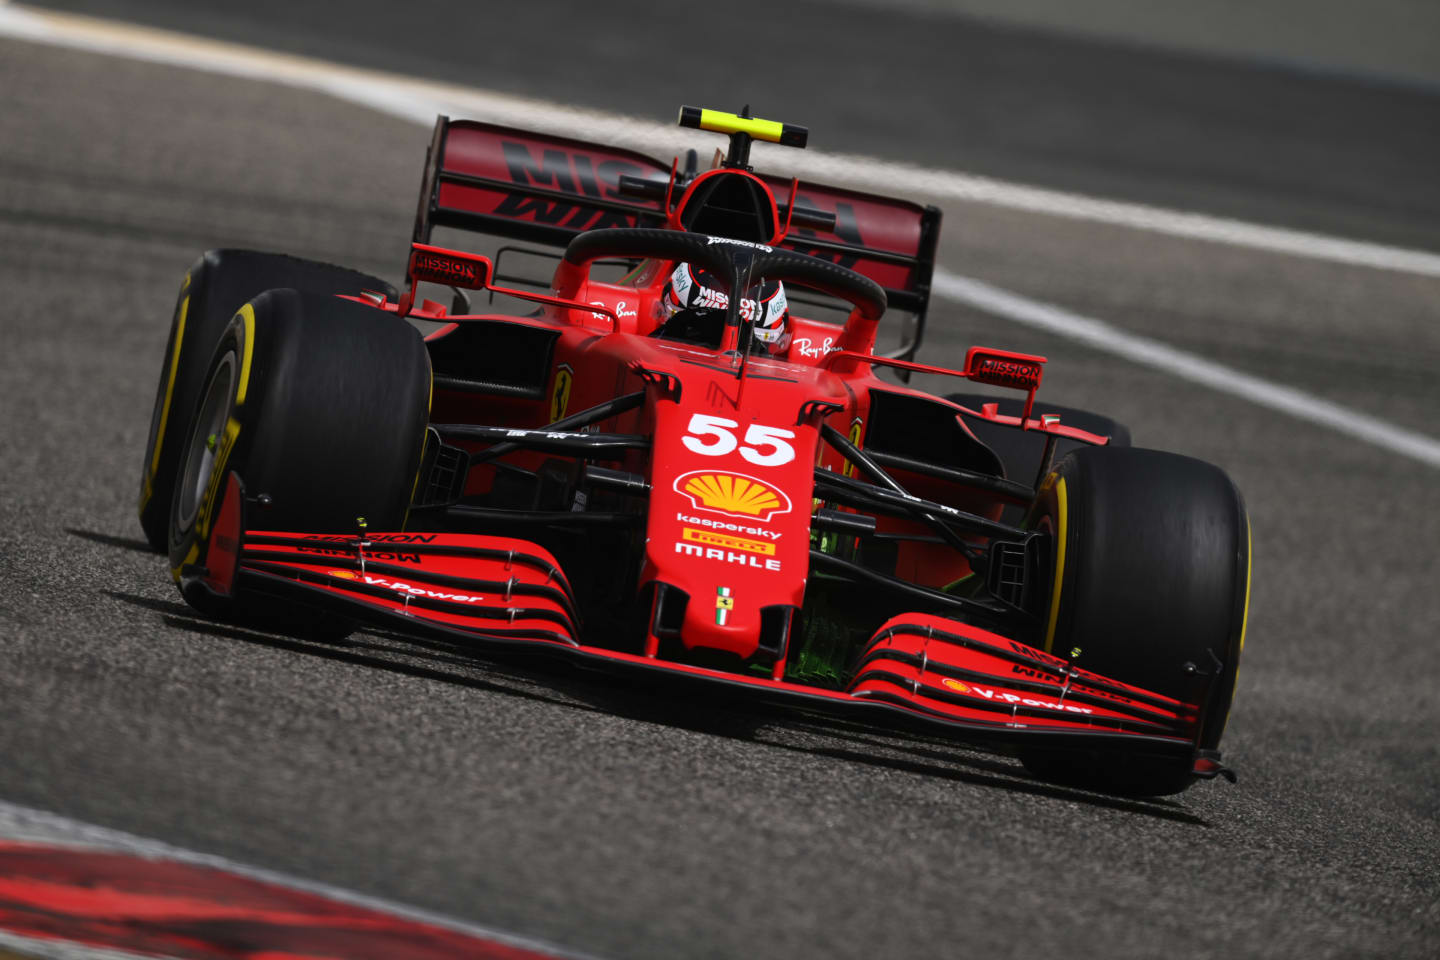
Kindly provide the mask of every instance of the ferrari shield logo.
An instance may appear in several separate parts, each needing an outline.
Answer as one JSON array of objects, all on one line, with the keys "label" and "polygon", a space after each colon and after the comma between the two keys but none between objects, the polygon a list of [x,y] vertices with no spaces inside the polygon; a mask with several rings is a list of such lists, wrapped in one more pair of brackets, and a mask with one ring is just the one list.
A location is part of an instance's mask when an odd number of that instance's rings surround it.
[{"label": "ferrari shield logo", "polygon": [[716,610],[716,625],[726,626],[730,611],[734,609],[734,600],[729,587],[717,587]]},{"label": "ferrari shield logo", "polygon": [[550,422],[558,421],[565,416],[573,384],[573,369],[567,364],[560,364],[556,370],[550,408]]}]

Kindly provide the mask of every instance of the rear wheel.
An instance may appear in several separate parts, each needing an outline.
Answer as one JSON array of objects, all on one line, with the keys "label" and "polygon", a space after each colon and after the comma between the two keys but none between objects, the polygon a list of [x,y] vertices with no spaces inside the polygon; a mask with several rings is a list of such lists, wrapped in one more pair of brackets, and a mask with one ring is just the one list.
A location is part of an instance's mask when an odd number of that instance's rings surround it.
[{"label": "rear wheel", "polygon": [[[1052,596],[1043,647],[1096,673],[1190,702],[1205,698],[1206,710],[1198,744],[1201,749],[1216,749],[1228,715],[1241,653],[1248,602],[1250,544],[1248,519],[1239,492],[1225,473],[1209,463],[1162,451],[1105,447],[1073,451],[1044,479],[1030,521],[1051,533],[1054,541]],[[1089,754],[1033,752],[1021,755],[1028,768],[1047,777],[1120,793],[1161,796],[1183,790],[1192,780],[1192,764],[1121,753]]]},{"label": "rear wheel", "polygon": [[230,249],[208,251],[188,270],[178,297],[160,373],[142,470],[138,515],[147,540],[158,553],[166,550],[172,498],[184,443],[190,434],[214,350],[232,317],[241,306],[267,289],[288,288],[323,294],[359,294],[364,288],[384,292],[393,300],[395,291],[387,282],[357,271],[283,255]]},{"label": "rear wheel", "polygon": [[[250,498],[267,497],[269,506],[250,510],[249,526],[259,529],[350,533],[362,515],[371,530],[403,530],[420,460],[428,416],[431,383],[429,360],[419,333],[405,321],[370,307],[332,297],[272,289],[244,305],[222,333],[206,374],[192,430],[182,450],[171,506],[168,542],[172,571],[178,580],[186,566],[205,567],[211,529],[229,471],[238,473]],[[233,610],[198,589],[186,591],[186,599],[206,613],[272,613],[279,607],[258,597],[236,597]]]}]

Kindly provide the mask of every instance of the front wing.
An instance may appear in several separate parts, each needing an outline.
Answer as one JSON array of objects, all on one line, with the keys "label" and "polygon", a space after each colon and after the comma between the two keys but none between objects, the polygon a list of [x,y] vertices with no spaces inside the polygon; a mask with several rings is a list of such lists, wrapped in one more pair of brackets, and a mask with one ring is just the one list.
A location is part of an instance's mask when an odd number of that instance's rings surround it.
[{"label": "front wing", "polygon": [[498,653],[525,652],[564,657],[588,667],[745,693],[759,701],[884,726],[1002,747],[1115,751],[1192,763],[1196,776],[1209,777],[1225,772],[1211,752],[1196,749],[1207,693],[1202,687],[1188,703],[1099,676],[1029,646],[961,622],[919,613],[898,616],[884,625],[867,646],[847,690],[837,690],[663,660],[586,643],[574,596],[555,558],[535,543],[510,538],[448,533],[369,533],[333,535],[255,530],[242,532],[240,485],[232,481],[220,511],[208,569],[185,571],[181,587],[222,601],[242,590],[277,595],[432,641]]}]

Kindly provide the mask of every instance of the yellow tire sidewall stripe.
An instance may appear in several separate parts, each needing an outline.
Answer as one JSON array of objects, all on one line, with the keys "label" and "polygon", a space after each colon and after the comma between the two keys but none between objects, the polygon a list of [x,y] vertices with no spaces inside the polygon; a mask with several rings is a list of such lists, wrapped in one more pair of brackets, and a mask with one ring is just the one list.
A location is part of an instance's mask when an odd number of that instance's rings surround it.
[{"label": "yellow tire sidewall stripe", "polygon": [[[241,421],[233,413],[227,420],[217,447],[215,461],[197,517],[196,530],[200,537],[207,537],[215,504],[231,451],[241,430]],[[238,321],[241,327],[241,367],[235,395],[235,408],[237,412],[245,403],[248,391],[248,383],[251,373],[255,333],[255,314],[252,306],[248,302],[240,309],[232,320],[232,325]]]},{"label": "yellow tire sidewall stripe", "polygon": [[1055,504],[1054,518],[1055,526],[1053,533],[1056,545],[1051,604],[1044,645],[1045,652],[1051,652],[1057,627],[1065,568],[1068,502],[1066,484],[1063,477],[1058,477],[1054,486]]},{"label": "yellow tire sidewall stripe", "polygon": [[244,329],[243,338],[243,355],[239,383],[236,395],[236,404],[237,408],[245,404],[248,388],[248,382],[251,370],[255,332],[255,317],[254,310],[251,304],[247,303],[236,313],[236,319],[242,320]]},{"label": "yellow tire sidewall stripe", "polygon": [[[178,312],[177,323],[174,338],[174,348],[170,359],[164,396],[151,462],[147,466],[143,488],[141,508],[149,501],[153,493],[153,483],[159,467],[163,441],[171,408],[188,314],[190,298],[188,294],[183,297]],[[187,274],[185,286],[189,286],[189,278]]]},{"label": "yellow tire sidewall stripe", "polygon": [[1250,602],[1251,586],[1251,574],[1253,567],[1253,538],[1248,514],[1246,518],[1247,530],[1247,543],[1246,566],[1245,595],[1243,607],[1239,646],[1239,651],[1243,653],[1248,622],[1248,611]]},{"label": "yellow tire sidewall stripe", "polygon": [[[208,536],[216,499],[226,472],[228,461],[242,427],[240,420],[233,412],[227,420],[217,444],[214,464],[199,506],[191,535],[194,539],[185,559],[180,566],[172,568],[172,576],[178,581],[183,566],[196,562],[200,555],[200,544]],[[232,326],[239,322],[241,345],[241,368],[235,395],[235,411],[245,403],[252,365],[255,334],[255,314],[252,306],[248,303],[237,312],[231,322]]]}]

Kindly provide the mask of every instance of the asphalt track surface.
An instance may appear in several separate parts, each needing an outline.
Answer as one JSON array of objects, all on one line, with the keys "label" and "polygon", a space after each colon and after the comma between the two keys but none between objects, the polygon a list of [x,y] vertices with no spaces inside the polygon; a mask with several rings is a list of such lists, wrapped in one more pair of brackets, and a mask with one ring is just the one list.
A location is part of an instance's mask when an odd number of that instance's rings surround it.
[{"label": "asphalt track surface", "polygon": [[[1138,440],[1223,465],[1247,495],[1256,553],[1249,639],[1224,749],[1240,784],[1209,783],[1167,802],[1122,800],[1040,784],[1003,757],[750,713],[734,706],[651,697],[581,673],[433,657],[390,635],[364,634],[340,648],[203,621],[181,604],[159,559],[144,551],[132,510],[159,362],[178,280],[199,249],[223,244],[282,249],[396,276],[404,251],[426,131],[321,96],[94,55],[0,40],[0,283],[7,292],[0,371],[0,798],[612,957],[1053,956],[1433,956],[1440,941],[1440,599],[1440,474],[1413,462],[1045,334],[940,304],[924,360],[953,364],[972,341],[1047,354],[1047,397],[1113,412]],[[1435,434],[1440,282],[957,204],[947,209],[946,266]]]}]

